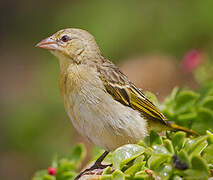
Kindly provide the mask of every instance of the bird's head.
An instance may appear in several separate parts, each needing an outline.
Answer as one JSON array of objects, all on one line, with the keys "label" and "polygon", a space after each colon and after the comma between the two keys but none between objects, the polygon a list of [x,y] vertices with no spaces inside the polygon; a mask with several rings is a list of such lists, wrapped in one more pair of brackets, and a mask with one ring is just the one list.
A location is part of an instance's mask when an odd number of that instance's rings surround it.
[{"label": "bird's head", "polygon": [[100,55],[100,51],[95,40],[93,36],[86,31],[84,30],[72,28],[68,28],[68,29],[61,30],[57,32],[51,36],[43,40],[36,45],[36,47],[38,47],[49,50],[56,56],[61,60],[65,60],[70,62],[71,63],[76,63],[78,64],[91,59],[92,61],[96,57]]}]

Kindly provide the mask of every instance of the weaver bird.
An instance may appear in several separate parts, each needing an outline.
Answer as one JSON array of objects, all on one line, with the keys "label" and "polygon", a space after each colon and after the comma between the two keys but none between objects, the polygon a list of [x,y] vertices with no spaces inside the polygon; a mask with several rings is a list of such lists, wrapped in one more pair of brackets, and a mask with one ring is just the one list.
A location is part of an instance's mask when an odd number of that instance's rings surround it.
[{"label": "weaver bird", "polygon": [[79,174],[78,178],[86,171],[98,168],[103,168],[107,167],[101,164],[102,161],[109,152],[122,145],[130,143],[136,143],[138,140],[147,136],[150,130],[158,131],[169,130],[182,130],[190,133],[194,133],[191,130],[178,126],[167,121],[165,117],[158,109],[133,83],[128,80],[127,76],[122,73],[117,66],[103,56],[93,36],[86,31],[80,29],[70,28],[59,31],[38,43],[37,47],[43,48],[51,51],[54,55],[58,57],[60,65],[60,90],[66,111],[74,126],[82,136],[83,136],[105,150],[104,154],[98,159],[92,167]]}]

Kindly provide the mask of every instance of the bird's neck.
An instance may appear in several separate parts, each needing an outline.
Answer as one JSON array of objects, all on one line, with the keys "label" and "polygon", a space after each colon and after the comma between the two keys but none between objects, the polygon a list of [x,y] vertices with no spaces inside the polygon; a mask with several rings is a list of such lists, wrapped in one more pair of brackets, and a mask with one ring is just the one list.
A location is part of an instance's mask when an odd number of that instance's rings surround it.
[{"label": "bird's neck", "polygon": [[65,73],[70,66],[78,64],[87,64],[89,66],[96,66],[96,64],[104,63],[106,60],[107,59],[102,56],[100,51],[96,51],[96,53],[93,53],[91,57],[91,53],[85,53],[87,52],[81,54],[81,56],[72,57],[68,57],[60,54],[53,54],[56,55],[58,57],[60,66],[60,71],[61,73]]},{"label": "bird's neck", "polygon": [[72,61],[66,58],[59,58],[60,70],[62,73],[67,71],[67,69],[72,63],[73,65]]},{"label": "bird's neck", "polygon": [[60,67],[60,72],[62,73],[66,72],[67,68],[72,64],[73,64],[73,60],[68,57],[63,55],[63,54],[56,52],[58,51],[54,52],[56,51],[51,51],[51,53],[57,57],[59,61]]}]

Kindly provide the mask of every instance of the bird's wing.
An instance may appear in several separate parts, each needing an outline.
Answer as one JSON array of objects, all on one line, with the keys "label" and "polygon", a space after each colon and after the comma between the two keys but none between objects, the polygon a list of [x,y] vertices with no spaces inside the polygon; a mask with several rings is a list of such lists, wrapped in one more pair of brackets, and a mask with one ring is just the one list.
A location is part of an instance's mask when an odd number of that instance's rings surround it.
[{"label": "bird's wing", "polygon": [[121,103],[134,109],[137,110],[144,116],[151,120],[156,120],[164,124],[167,124],[167,120],[165,117],[151,101],[132,83],[128,80],[128,79],[116,66],[110,62],[106,62],[100,66],[97,66],[97,69],[100,75],[101,80],[102,80],[107,91],[113,98]]}]

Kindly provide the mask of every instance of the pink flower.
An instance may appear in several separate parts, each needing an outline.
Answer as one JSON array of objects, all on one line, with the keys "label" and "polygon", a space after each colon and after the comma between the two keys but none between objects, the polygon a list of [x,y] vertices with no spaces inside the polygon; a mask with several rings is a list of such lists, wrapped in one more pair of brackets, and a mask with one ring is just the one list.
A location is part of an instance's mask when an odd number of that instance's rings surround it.
[{"label": "pink flower", "polygon": [[56,173],[57,169],[53,167],[48,167],[48,174],[54,176]]},{"label": "pink flower", "polygon": [[202,65],[203,59],[203,54],[197,50],[195,49],[193,50],[192,50],[185,54],[185,55],[180,65],[182,69],[186,72],[193,72],[201,63]]}]

